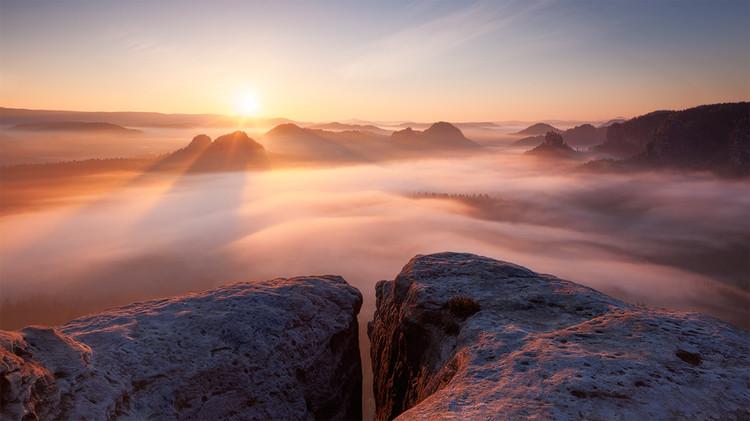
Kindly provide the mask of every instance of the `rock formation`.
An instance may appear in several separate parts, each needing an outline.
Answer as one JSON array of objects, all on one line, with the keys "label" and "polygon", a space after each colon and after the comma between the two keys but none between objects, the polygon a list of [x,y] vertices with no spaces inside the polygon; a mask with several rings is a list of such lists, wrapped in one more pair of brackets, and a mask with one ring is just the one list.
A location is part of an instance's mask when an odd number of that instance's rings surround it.
[{"label": "rock formation", "polygon": [[268,159],[264,147],[251,138],[244,131],[237,131],[218,137],[213,141],[206,135],[202,134],[195,137],[187,147],[178,150],[166,156],[157,162],[152,169],[156,171],[173,170],[190,173],[232,171],[242,171],[252,169],[262,169],[268,167]]},{"label": "rock formation", "polygon": [[692,313],[648,309],[627,304],[580,285],[509,263],[469,254],[445,253],[414,257],[394,280],[377,283],[377,309],[369,328],[378,420],[399,419],[745,419],[750,418],[750,335],[709,317]]},{"label": "rock formation", "polygon": [[328,139],[321,135],[322,130],[318,130],[303,128],[291,123],[276,126],[264,135],[261,140],[267,146],[270,151],[286,156],[305,160],[320,161],[355,161],[361,159],[357,154],[345,146],[333,140]]},{"label": "rock formation", "polygon": [[553,132],[560,133],[563,131],[558,129],[551,125],[544,123],[536,123],[514,134],[518,135],[531,136],[542,136],[551,131]]},{"label": "rock formation", "polygon": [[[564,131],[553,131],[562,135],[563,140],[570,146],[582,149],[589,148],[603,143],[606,139],[606,134],[609,127],[595,127],[590,124],[583,124]],[[546,133],[541,135],[525,137],[513,143],[517,146],[530,146],[534,147],[544,143]]]},{"label": "rock formation", "polygon": [[94,419],[230,419],[234,420],[283,419],[355,419],[361,417],[361,371],[358,343],[357,316],[362,300],[361,294],[338,276],[322,276],[285,279],[229,285],[203,293],[133,304],[76,320],[57,328],[29,327],[16,332],[0,331],[0,420]]},{"label": "rock formation", "polygon": [[565,159],[577,159],[579,154],[564,141],[561,134],[554,132],[548,132],[545,136],[544,142],[540,145],[526,152],[526,154],[544,158]]},{"label": "rock formation", "polygon": [[479,145],[464,136],[460,129],[450,123],[444,122],[438,122],[433,124],[424,131],[419,131],[415,130],[410,127],[392,133],[391,138],[395,146],[400,147],[408,147],[417,148],[425,152],[429,152],[432,150],[470,149],[479,147]]},{"label": "rock formation", "polygon": [[610,155],[617,158],[625,158],[630,157],[644,150],[647,144],[652,140],[655,133],[661,125],[673,111],[665,111],[656,111],[631,119],[621,123],[615,123],[607,127],[606,141],[600,145],[598,145],[593,149],[597,152]]},{"label": "rock formation", "polygon": [[692,170],[708,170],[729,176],[750,176],[750,102],[731,104],[721,104],[698,107],[671,114],[659,127],[641,155],[635,157],[632,161],[652,168],[674,168]]},{"label": "rock formation", "polygon": [[594,148],[594,151],[625,159],[619,162],[603,161],[594,161],[585,168],[596,170],[638,170],[669,169],[693,171],[710,171],[722,176],[735,177],[750,177],[750,103],[746,102],[706,105],[680,111],[658,111],[618,124],[614,124],[608,128],[606,142]]}]

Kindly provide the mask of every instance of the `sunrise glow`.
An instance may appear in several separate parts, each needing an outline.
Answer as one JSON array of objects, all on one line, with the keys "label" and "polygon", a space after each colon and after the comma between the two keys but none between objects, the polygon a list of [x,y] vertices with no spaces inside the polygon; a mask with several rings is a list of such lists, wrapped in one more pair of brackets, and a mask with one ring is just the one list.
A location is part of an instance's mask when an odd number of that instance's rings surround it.
[{"label": "sunrise glow", "polygon": [[238,94],[235,100],[234,107],[235,114],[242,117],[255,117],[261,112],[261,102],[257,94],[251,90],[245,90]]},{"label": "sunrise glow", "polygon": [[387,421],[421,419],[501,420],[750,420],[750,43],[750,0],[558,0],[262,1],[258,0],[64,1],[0,0],[0,420],[98,419]]}]

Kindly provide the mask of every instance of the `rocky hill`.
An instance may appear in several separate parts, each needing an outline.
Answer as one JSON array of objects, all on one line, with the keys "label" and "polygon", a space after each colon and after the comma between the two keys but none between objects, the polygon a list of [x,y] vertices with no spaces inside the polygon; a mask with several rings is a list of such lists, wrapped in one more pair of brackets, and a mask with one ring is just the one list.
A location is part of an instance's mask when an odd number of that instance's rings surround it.
[{"label": "rocky hill", "polygon": [[438,122],[433,124],[424,131],[420,131],[409,128],[403,129],[392,133],[391,137],[394,147],[398,147],[417,148],[427,153],[433,150],[467,149],[478,148],[479,145],[465,137],[461,130],[449,123],[445,122]]},{"label": "rocky hill", "polygon": [[518,135],[529,136],[542,136],[551,131],[554,132],[562,132],[562,130],[558,129],[551,125],[544,123],[536,123],[514,134]]},{"label": "rocky hill", "polygon": [[598,419],[747,419],[750,415],[750,335],[709,317],[693,313],[647,309],[618,301],[594,290],[552,276],[539,274],[517,265],[469,254],[443,253],[413,258],[393,281],[381,281],[376,285],[377,309],[368,330],[371,340],[377,420],[442,419],[546,419],[565,420]]},{"label": "rocky hill", "polygon": [[264,135],[261,140],[270,151],[289,157],[308,160],[325,161],[351,161],[360,159],[359,155],[344,145],[320,135],[326,131],[303,128],[291,123],[276,126]]},{"label": "rocky hill", "polygon": [[731,176],[750,176],[750,102],[749,103],[723,104],[699,107],[671,114],[660,126],[642,153],[632,159],[636,163],[653,168],[675,168],[691,170],[708,170]]},{"label": "rocky hill", "polygon": [[207,135],[199,135],[193,138],[189,145],[170,154],[161,159],[153,166],[152,170],[160,171],[167,170],[177,170],[188,173],[227,171],[241,171],[251,169],[260,169],[268,166],[268,159],[264,147],[255,141],[242,131],[237,131],[221,136],[212,141]]},{"label": "rocky hill", "polygon": [[338,276],[296,278],[234,284],[203,293],[133,304],[76,320],[58,328],[29,327],[16,332],[0,331],[0,420],[130,419],[201,419],[224,420],[293,419],[356,419],[361,417],[361,371],[358,343],[357,317],[362,301],[361,294]]},{"label": "rocky hill", "polygon": [[607,142],[594,148],[595,151],[626,159],[613,165],[606,161],[589,165],[588,168],[659,169],[704,170],[728,176],[750,176],[750,102],[722,104],[706,105],[681,111],[661,111],[652,113],[609,127],[607,134]]},{"label": "rocky hill", "polygon": [[545,158],[560,159],[575,159],[579,157],[579,153],[573,149],[563,140],[563,136],[561,134],[554,132],[548,132],[545,136],[543,143],[536,147],[526,152],[527,155]]},{"label": "rocky hill", "polygon": [[606,141],[600,145],[595,147],[595,151],[608,154],[617,157],[627,157],[632,156],[644,150],[647,144],[652,140],[654,135],[661,125],[673,111],[656,111],[628,120],[622,123],[614,123],[607,128]]},{"label": "rocky hill", "polygon": [[[586,149],[603,143],[606,139],[607,127],[595,127],[590,124],[583,124],[567,130],[552,132],[559,133],[567,144],[578,149]],[[537,146],[544,143],[546,133],[541,135],[525,137],[515,142],[514,145],[519,146]]]}]

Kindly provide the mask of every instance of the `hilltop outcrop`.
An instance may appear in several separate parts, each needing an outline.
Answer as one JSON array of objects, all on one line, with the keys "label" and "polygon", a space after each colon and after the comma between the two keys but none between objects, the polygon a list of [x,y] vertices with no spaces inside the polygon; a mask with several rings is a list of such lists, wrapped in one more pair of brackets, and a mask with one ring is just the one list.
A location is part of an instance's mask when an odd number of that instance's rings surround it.
[{"label": "hilltop outcrop", "polygon": [[433,124],[428,128],[423,131],[415,130],[410,127],[392,133],[391,138],[395,146],[402,147],[418,148],[426,152],[434,150],[468,149],[480,147],[478,144],[465,137],[459,128],[447,122],[438,122]]},{"label": "hilltop outcrop", "polygon": [[518,265],[469,254],[443,253],[414,257],[394,280],[377,283],[377,309],[368,330],[371,340],[377,420],[400,419],[546,419],[567,420],[590,419],[746,419],[750,414],[750,334],[700,314],[642,308],[624,303],[589,288],[548,275],[539,274]]},{"label": "hilltop outcrop", "polygon": [[156,162],[152,169],[162,171],[176,170],[187,173],[238,171],[266,168],[269,164],[265,148],[242,131],[235,132],[221,136],[212,141],[207,135],[202,134],[197,136],[186,146],[164,157]]},{"label": "hilltop outcrop", "polygon": [[563,136],[561,134],[554,132],[548,132],[545,136],[543,143],[525,153],[529,155],[545,158],[560,159],[575,159],[579,157],[579,153],[573,149],[563,140]]},{"label": "hilltop outcrop", "polygon": [[362,302],[361,294],[338,276],[296,278],[232,284],[203,293],[137,303],[75,320],[59,327],[28,327],[16,332],[0,331],[0,420],[54,419],[221,419],[244,420],[271,419],[351,419],[361,417],[361,370],[358,342],[357,316]]}]

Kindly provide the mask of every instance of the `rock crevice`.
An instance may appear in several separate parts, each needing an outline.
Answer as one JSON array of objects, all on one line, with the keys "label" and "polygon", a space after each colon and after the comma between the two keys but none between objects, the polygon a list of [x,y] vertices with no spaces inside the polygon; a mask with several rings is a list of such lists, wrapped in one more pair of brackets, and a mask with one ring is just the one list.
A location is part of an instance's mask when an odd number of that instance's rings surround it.
[{"label": "rock crevice", "polygon": [[[750,334],[701,314],[649,309],[625,303],[580,285],[505,262],[470,254],[444,253],[413,257],[394,280],[376,284],[376,311],[369,327],[377,419],[748,419],[750,415]],[[318,276],[233,284],[202,293],[136,303],[72,321],[58,328],[31,326],[15,332],[0,331],[0,418],[12,420],[57,419],[231,419],[347,420],[361,418],[362,373],[359,352],[357,315],[362,304],[362,295],[338,276]]]}]

